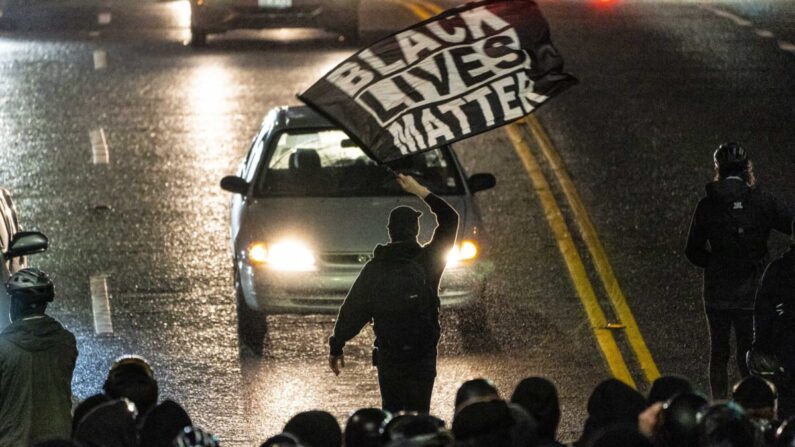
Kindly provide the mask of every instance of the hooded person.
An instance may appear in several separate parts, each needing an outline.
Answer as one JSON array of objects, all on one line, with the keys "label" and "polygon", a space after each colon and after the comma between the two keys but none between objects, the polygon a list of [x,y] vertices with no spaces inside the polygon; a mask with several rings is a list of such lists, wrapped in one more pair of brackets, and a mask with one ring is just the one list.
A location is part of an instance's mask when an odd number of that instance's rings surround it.
[{"label": "hooded person", "polygon": [[726,399],[729,393],[728,368],[732,328],[735,334],[737,365],[742,378],[750,374],[744,359],[752,344],[755,297],[768,257],[768,240],[773,229],[785,234],[790,234],[793,214],[785,205],[757,186],[752,162],[744,148],[734,142],[721,145],[712,156],[716,173],[714,181],[706,185],[706,196],[700,200],[693,215],[684,252],[691,263],[703,269],[703,299],[710,337],[709,379],[713,399]]},{"label": "hooded person", "polygon": [[339,424],[334,416],[327,412],[314,410],[298,413],[289,420],[285,426],[283,431],[296,437],[300,442],[308,447],[341,447],[342,443],[342,433]]},{"label": "hooded person", "polygon": [[75,433],[77,426],[86,414],[101,404],[111,401],[112,399],[104,393],[101,393],[90,396],[79,403],[74,408],[72,415],[73,416],[72,423],[72,435]]},{"label": "hooded person", "polygon": [[185,428],[192,426],[192,422],[186,411],[178,404],[171,400],[165,400],[148,411],[141,419],[139,433],[139,437],[141,446],[154,447],[171,447],[175,437],[183,432]]},{"label": "hooded person", "polygon": [[154,377],[154,372],[148,361],[139,355],[125,355],[115,359],[110,368],[102,390],[111,398],[116,399],[125,398],[131,400],[136,406],[141,417],[157,404],[159,393],[158,384]]},{"label": "hooded person", "polygon": [[662,447],[698,447],[699,433],[698,416],[708,405],[707,401],[703,396],[693,393],[682,393],[671,398],[663,404],[659,422],[653,437],[657,446]]},{"label": "hooded person", "polygon": [[10,447],[27,447],[38,440],[60,437],[65,439],[70,436],[72,423],[71,408],[72,402],[71,383],[78,353],[74,335],[63,327],[59,322],[45,314],[48,304],[54,300],[54,286],[48,275],[43,271],[33,268],[25,268],[13,274],[5,284],[6,290],[11,299],[10,312],[12,323],[0,333],[0,445]]},{"label": "hooded person", "polygon": [[102,404],[91,410],[79,423],[74,435],[73,440],[83,447],[138,447],[136,420],[137,411],[134,403],[126,399],[117,399]]},{"label": "hooded person", "polygon": [[659,402],[665,403],[675,396],[684,393],[692,393],[695,391],[692,384],[687,378],[676,375],[663,375],[654,380],[648,394],[647,402],[649,406]]},{"label": "hooded person", "polygon": [[485,379],[475,379],[466,382],[460,386],[456,395],[455,408],[452,430],[456,440],[456,446],[481,447],[497,446],[514,447],[537,446],[538,438],[536,422],[521,406],[509,403],[501,398],[496,388],[491,382]]},{"label": "hooded person", "polygon": [[536,421],[539,441],[538,447],[562,447],[563,445],[556,440],[558,426],[560,421],[561,413],[557,390],[554,384],[548,380],[540,377],[532,377],[522,380],[516,387],[511,398],[511,402],[520,406]]},{"label": "hooded person", "polygon": [[606,429],[618,426],[638,427],[638,417],[646,408],[646,399],[638,392],[624,383],[616,379],[607,379],[599,384],[593,391],[587,403],[587,417],[581,437],[574,443],[574,447],[585,447],[596,434]]}]

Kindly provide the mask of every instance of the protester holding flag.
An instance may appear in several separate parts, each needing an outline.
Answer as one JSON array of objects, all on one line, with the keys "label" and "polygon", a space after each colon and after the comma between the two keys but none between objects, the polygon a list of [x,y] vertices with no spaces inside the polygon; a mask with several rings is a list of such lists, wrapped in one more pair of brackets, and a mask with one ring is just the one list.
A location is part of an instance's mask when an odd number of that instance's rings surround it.
[{"label": "protester holding flag", "polygon": [[343,346],[351,339],[371,320],[374,324],[373,329],[376,336],[373,363],[377,368],[383,409],[393,413],[408,411],[429,412],[433,386],[436,375],[437,344],[441,333],[439,321],[439,284],[447,262],[447,257],[455,242],[459,223],[459,215],[447,202],[432,193],[410,176],[397,174],[397,180],[403,190],[420,198],[430,207],[438,222],[431,241],[423,246],[418,243],[420,213],[411,207],[401,206],[392,209],[387,226],[391,243],[375,247],[373,259],[365,265],[348,294],[340,310],[330,341],[329,367],[337,376],[344,365]]}]

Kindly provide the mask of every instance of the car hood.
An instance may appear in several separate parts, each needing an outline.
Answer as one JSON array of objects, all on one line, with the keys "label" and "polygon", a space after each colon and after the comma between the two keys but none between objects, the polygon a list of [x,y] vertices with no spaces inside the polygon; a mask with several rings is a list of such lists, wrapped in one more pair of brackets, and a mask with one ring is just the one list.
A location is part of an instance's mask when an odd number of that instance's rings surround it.
[{"label": "car hood", "polygon": [[[241,242],[246,244],[253,241],[274,242],[289,238],[298,239],[308,244],[315,250],[323,252],[343,252],[370,253],[379,244],[388,242],[387,222],[391,210],[398,205],[408,205],[422,212],[419,242],[424,243],[430,240],[436,224],[428,206],[416,197],[400,196],[396,197],[315,198],[257,198],[247,203],[247,212],[241,234]],[[460,213],[459,236],[467,229],[466,224],[472,220],[469,216],[465,198],[461,196],[448,196],[443,198]]]}]

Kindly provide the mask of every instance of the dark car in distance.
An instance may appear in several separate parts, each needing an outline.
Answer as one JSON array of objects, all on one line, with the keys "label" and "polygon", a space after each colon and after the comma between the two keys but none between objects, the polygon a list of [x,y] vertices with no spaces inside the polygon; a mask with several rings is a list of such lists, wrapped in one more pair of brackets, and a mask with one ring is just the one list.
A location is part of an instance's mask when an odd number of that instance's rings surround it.
[{"label": "dark car in distance", "polygon": [[254,29],[296,27],[310,27],[321,28],[338,34],[351,41],[358,39],[359,29],[359,0],[190,0],[191,12],[191,45],[197,47],[206,46],[208,34],[221,33],[236,29]]}]

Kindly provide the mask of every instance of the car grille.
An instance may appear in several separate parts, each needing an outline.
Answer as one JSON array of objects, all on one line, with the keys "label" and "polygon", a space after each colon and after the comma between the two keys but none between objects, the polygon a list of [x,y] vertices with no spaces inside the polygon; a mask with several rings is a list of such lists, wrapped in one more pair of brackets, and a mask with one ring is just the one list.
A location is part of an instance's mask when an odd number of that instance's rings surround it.
[{"label": "car grille", "polygon": [[324,263],[334,265],[362,265],[369,261],[373,256],[369,253],[326,253],[320,255],[320,260]]}]

